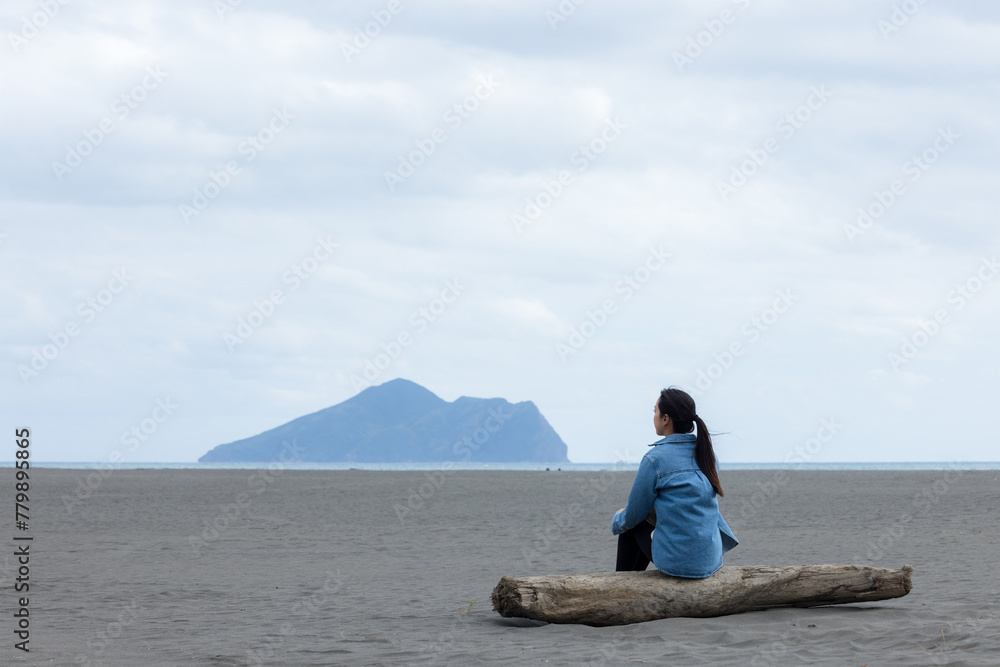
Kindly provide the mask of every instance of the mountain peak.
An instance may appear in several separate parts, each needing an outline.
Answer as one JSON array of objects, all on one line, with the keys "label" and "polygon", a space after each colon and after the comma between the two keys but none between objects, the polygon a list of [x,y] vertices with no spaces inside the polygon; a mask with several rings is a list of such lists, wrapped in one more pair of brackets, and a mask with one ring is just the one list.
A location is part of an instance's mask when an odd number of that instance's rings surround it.
[{"label": "mountain peak", "polygon": [[397,378],[385,382],[381,384],[369,387],[363,390],[355,397],[376,395],[381,397],[394,398],[404,398],[433,399],[441,402],[445,402],[434,393],[422,386],[412,381],[402,378]]}]

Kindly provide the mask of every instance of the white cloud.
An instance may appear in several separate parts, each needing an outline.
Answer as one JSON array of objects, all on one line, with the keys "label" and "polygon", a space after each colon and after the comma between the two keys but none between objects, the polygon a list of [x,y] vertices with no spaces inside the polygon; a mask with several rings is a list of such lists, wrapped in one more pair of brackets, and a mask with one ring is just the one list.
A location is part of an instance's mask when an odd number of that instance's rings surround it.
[{"label": "white cloud", "polygon": [[[379,379],[407,376],[446,398],[476,395],[535,401],[569,445],[572,461],[603,461],[650,437],[648,407],[662,385],[689,384],[736,340],[748,349],[697,401],[710,426],[734,433],[718,442],[725,461],[778,460],[829,414],[845,420],[844,434],[816,460],[994,459],[986,403],[996,395],[997,284],[988,284],[898,373],[885,359],[996,248],[997,50],[998,17],[992,3],[929,4],[887,40],[876,27],[892,6],[860,2],[795,4],[759,1],[742,10],[739,3],[587,3],[552,31],[544,15],[558,3],[510,2],[409,5],[349,64],[339,48],[381,3],[326,6],[244,3],[221,20],[207,3],[70,3],[21,49],[1,48],[0,90],[9,103],[0,108],[0,305],[4,306],[7,374],[0,391],[10,419],[41,431],[40,460],[105,460],[120,434],[168,394],[184,407],[134,457],[143,460],[194,460],[208,449],[350,397],[353,375],[455,276],[470,287]],[[16,373],[122,265],[135,268],[136,281],[25,386]],[[661,243],[673,257],[565,364],[554,347]],[[864,234],[850,243],[843,228],[949,125],[962,136]],[[61,183],[51,169],[155,65],[168,75]],[[230,353],[222,336],[275,287],[288,298],[246,343]],[[727,5],[739,15],[693,64],[678,73],[672,55]],[[281,276],[310,251],[319,235],[332,235],[342,249],[293,293]],[[439,126],[447,136],[395,193],[386,188],[384,174]],[[177,209],[232,159],[241,170],[189,225]],[[521,235],[510,220],[565,169],[574,180]],[[754,342],[740,331],[785,287],[800,296],[794,307]],[[717,187],[772,136],[781,146],[724,202]],[[277,108],[295,119],[251,160],[240,152],[240,142],[264,129]],[[782,136],[777,124],[821,85],[833,93],[791,136]],[[443,117],[492,73],[503,83],[454,128]],[[617,116],[628,127],[580,172],[573,156]],[[0,19],[15,32],[34,3],[5,4]],[[953,414],[946,442],[916,414]]]}]

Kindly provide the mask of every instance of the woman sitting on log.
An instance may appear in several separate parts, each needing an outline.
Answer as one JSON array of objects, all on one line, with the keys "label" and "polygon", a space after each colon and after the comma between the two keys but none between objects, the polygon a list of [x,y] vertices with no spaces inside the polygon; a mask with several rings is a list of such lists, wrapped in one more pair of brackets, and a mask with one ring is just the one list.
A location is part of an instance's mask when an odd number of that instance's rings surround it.
[{"label": "woman sitting on log", "polygon": [[722,566],[723,554],[737,545],[738,541],[721,515],[716,496],[723,496],[711,439],[706,425],[696,413],[695,402],[687,392],[674,387],[662,390],[654,408],[654,427],[657,435],[663,436],[641,460],[626,506],[614,515],[611,532],[619,536],[616,571],[645,570],[651,560],[657,569],[668,575],[691,578],[707,578]]}]

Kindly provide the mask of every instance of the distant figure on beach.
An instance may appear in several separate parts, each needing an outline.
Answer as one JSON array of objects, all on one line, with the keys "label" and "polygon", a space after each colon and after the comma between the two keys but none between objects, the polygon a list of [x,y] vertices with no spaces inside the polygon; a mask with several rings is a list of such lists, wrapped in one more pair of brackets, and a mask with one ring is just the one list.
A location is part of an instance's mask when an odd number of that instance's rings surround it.
[{"label": "distant figure on beach", "polygon": [[616,571],[643,571],[651,561],[657,569],[669,575],[691,578],[706,578],[722,567],[723,554],[739,544],[719,510],[717,497],[724,495],[719,479],[712,441],[705,423],[697,414],[694,399],[683,390],[672,387],[662,390],[654,406],[654,427],[657,435],[663,436],[641,460],[626,506],[613,515],[612,533],[619,536]]}]

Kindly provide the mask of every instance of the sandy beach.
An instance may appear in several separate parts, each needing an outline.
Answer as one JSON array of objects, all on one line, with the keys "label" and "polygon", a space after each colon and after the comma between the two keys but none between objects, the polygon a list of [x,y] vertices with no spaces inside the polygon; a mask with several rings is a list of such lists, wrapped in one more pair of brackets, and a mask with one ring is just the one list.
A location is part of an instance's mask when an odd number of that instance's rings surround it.
[{"label": "sandy beach", "polygon": [[[726,565],[844,563],[915,567],[913,592],[898,600],[838,607],[771,610],[710,619],[672,619],[620,627],[595,628],[502,619],[490,609],[489,595],[500,577],[613,570],[616,540],[609,529],[612,513],[624,504],[634,472],[455,472],[114,470],[88,495],[74,493],[89,471],[36,469],[32,485],[31,654],[12,649],[13,557],[1,558],[4,594],[4,664],[181,665],[641,664],[730,665],[997,665],[1000,654],[1000,612],[995,571],[1000,545],[1000,471],[784,471],[724,471],[722,511],[742,544],[726,556]],[[573,517],[566,510],[575,502],[583,508]]]}]

